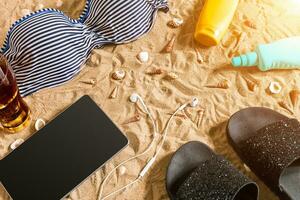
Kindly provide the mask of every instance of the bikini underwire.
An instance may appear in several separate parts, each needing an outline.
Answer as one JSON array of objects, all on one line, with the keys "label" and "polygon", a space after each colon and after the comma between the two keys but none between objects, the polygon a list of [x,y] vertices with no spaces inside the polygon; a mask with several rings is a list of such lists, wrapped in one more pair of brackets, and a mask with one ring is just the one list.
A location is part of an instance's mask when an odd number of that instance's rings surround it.
[{"label": "bikini underwire", "polygon": [[59,10],[53,9],[43,9],[30,14],[24,17],[12,25],[8,33],[1,52],[5,56],[12,67],[15,73],[21,96],[26,96],[44,88],[54,87],[63,83],[71,79],[80,71],[81,67],[85,62],[93,48],[100,48],[107,44],[120,44],[130,42],[149,32],[153,25],[157,10],[162,9],[168,11],[167,0],[87,0],[84,10],[79,19],[71,19]]}]

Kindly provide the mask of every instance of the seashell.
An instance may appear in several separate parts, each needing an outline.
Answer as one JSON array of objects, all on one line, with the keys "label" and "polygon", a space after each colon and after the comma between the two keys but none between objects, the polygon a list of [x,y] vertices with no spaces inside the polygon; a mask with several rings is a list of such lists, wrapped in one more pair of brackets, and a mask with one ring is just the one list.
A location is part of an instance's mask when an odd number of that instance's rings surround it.
[{"label": "seashell", "polygon": [[[187,118],[186,114],[177,114],[174,116],[182,118],[187,119]],[[169,115],[173,115],[173,113],[166,113]]]},{"label": "seashell", "polygon": [[174,72],[170,72],[164,77],[169,80],[174,80],[178,78],[178,74]]},{"label": "seashell", "polygon": [[300,93],[300,91],[298,90],[291,90],[289,94],[292,104],[294,107],[296,105],[298,101],[298,97]]},{"label": "seashell", "polygon": [[257,29],[257,26],[254,24],[255,23],[249,20],[245,20],[244,23],[245,25],[251,28],[256,29]]},{"label": "seashell", "polygon": [[88,81],[81,81],[81,83],[92,85],[95,85],[96,83],[95,79],[92,79]]},{"label": "seashell", "polygon": [[159,68],[152,68],[152,69],[146,72],[146,74],[151,75],[159,75],[163,73],[165,71]]},{"label": "seashell", "polygon": [[245,169],[247,172],[251,172],[250,168],[245,164],[243,165]]},{"label": "seashell", "polygon": [[243,79],[246,81],[246,82],[248,89],[253,92],[253,90],[254,92],[257,86],[257,84],[250,80],[246,78]]},{"label": "seashell", "polygon": [[38,131],[43,128],[46,124],[44,120],[42,119],[37,119],[35,123],[35,130]]},{"label": "seashell", "polygon": [[61,0],[57,0],[56,2],[56,6],[59,7],[61,7],[63,5],[63,1]]},{"label": "seashell", "polygon": [[23,16],[29,15],[32,11],[28,9],[22,9],[21,11]]},{"label": "seashell", "polygon": [[136,114],[135,116],[129,119],[124,122],[123,121],[123,125],[124,125],[135,122],[139,121],[141,118],[139,114]]},{"label": "seashell", "polygon": [[177,35],[173,35],[170,41],[167,43],[162,52],[169,53],[171,53],[173,50],[175,42],[176,36]]},{"label": "seashell", "polygon": [[119,170],[119,174],[122,175],[124,175],[125,174],[127,170],[126,167],[122,166],[120,166]]},{"label": "seashell", "polygon": [[227,80],[223,80],[225,81],[220,82],[216,85],[211,85],[205,86],[209,88],[213,88],[228,89],[229,87],[229,82]]},{"label": "seashell", "polygon": [[124,70],[120,69],[118,71],[117,69],[114,73],[113,71],[112,78],[116,80],[121,80],[125,78],[126,72]]},{"label": "seashell", "polygon": [[172,28],[176,28],[180,27],[183,23],[183,19],[175,17],[167,23],[168,26]]},{"label": "seashell", "polygon": [[143,63],[147,63],[149,60],[149,53],[145,51],[140,52],[137,56],[138,60]]},{"label": "seashell", "polygon": [[280,84],[277,82],[271,82],[269,86],[269,91],[273,94],[279,94],[280,93],[282,88]]},{"label": "seashell", "polygon": [[200,52],[195,48],[197,59],[197,60],[200,64],[204,62],[204,60]]},{"label": "seashell", "polygon": [[294,114],[294,113],[288,106],[285,102],[281,101],[277,103],[279,104],[279,106],[283,108],[292,114]]},{"label": "seashell", "polygon": [[14,141],[10,146],[11,149],[14,150],[21,145],[24,141],[23,139],[18,139]]},{"label": "seashell", "polygon": [[118,87],[117,85],[112,91],[109,97],[109,98],[114,99],[117,97],[119,88]]},{"label": "seashell", "polygon": [[199,115],[197,125],[199,128],[200,126],[204,116],[205,110],[204,109],[200,109],[199,111],[198,109],[198,117]]},{"label": "seashell", "polygon": [[37,10],[40,10],[44,8],[44,5],[40,3],[40,5],[39,3],[36,7]]},{"label": "seashell", "polygon": [[100,63],[99,58],[98,60],[97,56],[93,55],[92,57],[91,55],[91,62],[96,65],[99,65]]},{"label": "seashell", "polygon": [[257,85],[260,85],[260,81],[254,78],[248,74],[246,74],[245,73],[244,78],[247,79]]}]

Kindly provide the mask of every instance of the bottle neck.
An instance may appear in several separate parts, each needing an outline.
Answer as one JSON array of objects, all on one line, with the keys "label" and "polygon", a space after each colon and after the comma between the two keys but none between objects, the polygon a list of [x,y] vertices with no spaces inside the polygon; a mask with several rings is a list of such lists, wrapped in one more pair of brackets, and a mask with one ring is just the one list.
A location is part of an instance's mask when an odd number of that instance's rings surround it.
[{"label": "bottle neck", "polygon": [[235,67],[249,67],[256,66],[258,63],[258,56],[256,52],[249,52],[251,53],[244,54],[237,57],[234,57],[232,60],[232,65]]}]

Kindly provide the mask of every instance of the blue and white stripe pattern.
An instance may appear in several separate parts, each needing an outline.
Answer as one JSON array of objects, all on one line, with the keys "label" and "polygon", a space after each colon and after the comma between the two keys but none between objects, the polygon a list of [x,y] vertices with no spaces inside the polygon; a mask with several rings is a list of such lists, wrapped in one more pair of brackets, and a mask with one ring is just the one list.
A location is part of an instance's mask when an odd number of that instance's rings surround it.
[{"label": "blue and white stripe pattern", "polygon": [[80,70],[83,63],[85,62],[93,48],[100,48],[107,44],[120,44],[130,42],[149,32],[152,27],[158,9],[168,10],[167,0],[87,0],[85,8],[79,19],[75,20],[70,18],[60,11],[55,9],[43,9],[24,17],[15,23],[10,29],[1,52],[8,60],[14,70],[21,95],[24,96],[31,94],[41,89],[59,85],[73,78]]}]

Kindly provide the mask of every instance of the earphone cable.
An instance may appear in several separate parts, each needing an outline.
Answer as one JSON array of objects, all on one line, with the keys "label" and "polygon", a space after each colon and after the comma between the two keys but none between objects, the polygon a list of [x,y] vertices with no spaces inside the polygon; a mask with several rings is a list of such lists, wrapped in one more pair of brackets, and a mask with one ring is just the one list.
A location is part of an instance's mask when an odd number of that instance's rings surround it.
[{"label": "earphone cable", "polygon": [[145,154],[151,149],[154,143],[157,134],[158,134],[156,125],[154,120],[149,110],[141,98],[140,100],[150,119],[151,119],[154,130],[155,130],[154,137],[151,143],[148,147],[144,152],[129,159],[124,161],[117,166],[106,176],[101,185],[98,197],[98,200],[104,200],[109,197],[129,187],[137,182],[143,177],[153,164],[162,149],[164,144],[167,137],[167,133],[170,125],[173,119],[176,115],[177,113],[181,111],[185,108],[187,107],[188,103],[184,104],[177,108],[175,112],[172,114],[167,123],[163,132],[162,140],[161,141],[159,146],[156,150],[154,156],[147,163],[141,171],[136,179],[130,183],[124,186],[109,194],[101,199],[103,190],[103,188],[109,176],[117,169],[121,166],[128,162]]},{"label": "earphone cable", "polygon": [[[98,195],[98,200],[102,200],[107,198],[109,196],[107,196],[101,199],[105,183],[112,174],[114,171],[128,162],[144,155],[150,151],[155,143],[154,143],[156,138],[158,134],[156,125],[154,119],[151,114],[148,108],[145,104],[141,98],[140,101],[150,119],[151,120],[154,131],[153,139],[150,144],[145,151],[124,161],[122,162],[111,170],[107,176],[104,179],[101,184],[100,189]],[[128,187],[134,183],[139,180],[140,177],[139,176],[136,180],[115,191],[108,195],[110,196]]]},{"label": "earphone cable", "polygon": [[167,138],[167,135],[169,127],[173,119],[177,114],[179,112],[183,110],[188,104],[184,104],[178,108],[172,115],[169,119],[163,132],[163,134],[162,139],[158,148],[154,156],[156,158],[159,154],[162,149],[165,142]]}]

